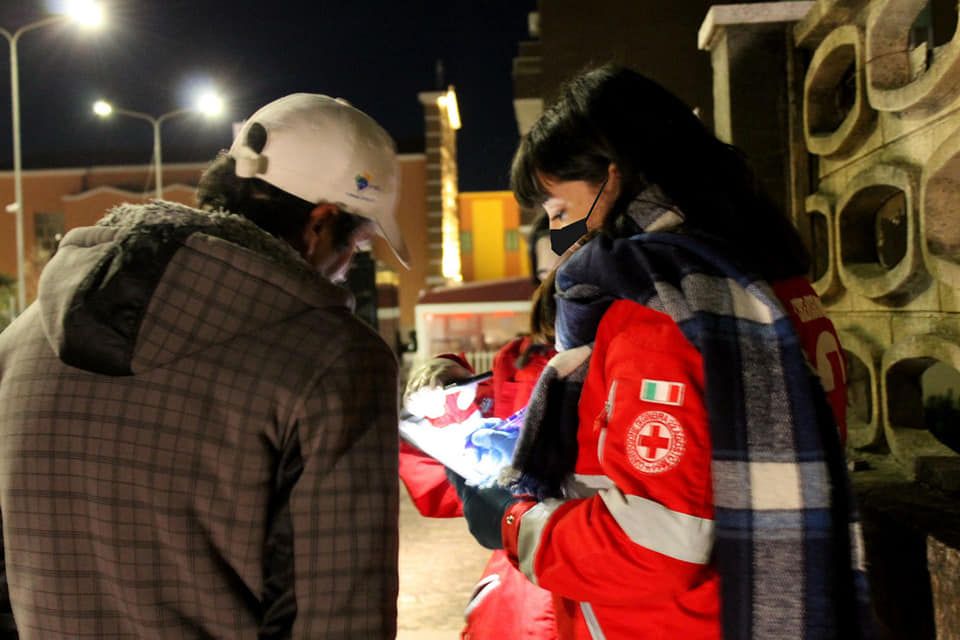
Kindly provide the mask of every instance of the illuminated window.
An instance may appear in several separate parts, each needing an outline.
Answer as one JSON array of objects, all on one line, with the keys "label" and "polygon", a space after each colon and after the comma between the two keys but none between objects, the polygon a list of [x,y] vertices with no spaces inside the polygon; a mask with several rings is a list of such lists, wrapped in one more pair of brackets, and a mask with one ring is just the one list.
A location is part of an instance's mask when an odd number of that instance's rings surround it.
[{"label": "illuminated window", "polygon": [[461,252],[466,253],[473,253],[473,235],[471,231],[462,231],[460,234],[460,245]]},{"label": "illuminated window", "polygon": [[505,250],[515,252],[519,250],[520,246],[519,231],[512,229],[505,232]]},{"label": "illuminated window", "polygon": [[37,254],[46,259],[53,255],[64,233],[64,213],[49,213],[39,212],[34,214],[35,242],[35,246]]}]

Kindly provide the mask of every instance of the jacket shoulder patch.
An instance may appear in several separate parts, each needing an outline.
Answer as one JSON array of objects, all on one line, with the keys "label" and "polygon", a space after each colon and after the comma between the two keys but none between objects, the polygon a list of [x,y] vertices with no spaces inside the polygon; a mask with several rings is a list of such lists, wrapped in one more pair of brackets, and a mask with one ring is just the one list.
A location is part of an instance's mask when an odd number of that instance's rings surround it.
[{"label": "jacket shoulder patch", "polygon": [[669,381],[648,379],[643,379],[641,387],[640,399],[648,402],[676,406],[683,406],[685,393],[686,385],[682,383]]},{"label": "jacket shoulder patch", "polygon": [[685,450],[686,440],[684,429],[674,416],[664,411],[646,411],[637,416],[630,427],[626,436],[627,455],[631,465],[641,473],[653,475],[668,471],[678,464]]}]

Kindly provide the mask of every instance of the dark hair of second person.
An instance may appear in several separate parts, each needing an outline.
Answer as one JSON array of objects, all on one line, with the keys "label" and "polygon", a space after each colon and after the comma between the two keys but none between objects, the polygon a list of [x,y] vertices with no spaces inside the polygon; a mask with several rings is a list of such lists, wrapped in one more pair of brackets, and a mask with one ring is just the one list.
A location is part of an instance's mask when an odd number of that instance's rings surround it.
[{"label": "dark hair of second person", "polygon": [[688,106],[657,83],[632,70],[611,64],[576,77],[562,88],[559,98],[522,139],[512,164],[511,187],[522,207],[540,207],[548,196],[538,174],[558,180],[583,180],[597,185],[603,181],[612,162],[622,174],[622,191],[602,230],[609,235],[622,238],[640,231],[625,213],[628,204],[650,185],[657,185],[685,216],[680,231],[721,245],[728,256],[770,282],[808,273],[810,257],[792,224],[759,186],[741,151],[715,138]]}]

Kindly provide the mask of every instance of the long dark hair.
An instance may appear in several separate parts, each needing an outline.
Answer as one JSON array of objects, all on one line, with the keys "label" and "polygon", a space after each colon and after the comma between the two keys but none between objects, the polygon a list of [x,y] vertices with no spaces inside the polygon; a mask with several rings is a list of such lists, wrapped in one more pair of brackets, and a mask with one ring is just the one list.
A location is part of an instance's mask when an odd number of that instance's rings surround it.
[{"label": "long dark hair", "polygon": [[602,182],[612,162],[621,172],[621,192],[612,212],[605,220],[603,231],[616,237],[633,234],[638,230],[624,214],[628,203],[647,187],[656,184],[686,217],[680,231],[698,236],[724,247],[729,256],[747,269],[770,281],[807,273],[810,259],[798,233],[784,214],[760,188],[741,151],[716,139],[687,105],[657,83],[632,70],[609,64],[578,76],[564,86],[557,100],[522,139],[514,158],[510,185],[522,207],[540,206],[548,196],[538,174],[558,180],[583,180],[596,184]]}]

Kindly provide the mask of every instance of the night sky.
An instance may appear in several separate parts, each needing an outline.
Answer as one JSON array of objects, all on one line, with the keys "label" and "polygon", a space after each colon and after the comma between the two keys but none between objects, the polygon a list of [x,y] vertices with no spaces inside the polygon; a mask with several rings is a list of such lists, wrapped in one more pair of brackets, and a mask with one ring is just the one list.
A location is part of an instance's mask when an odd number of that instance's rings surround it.
[{"label": "night sky", "polygon": [[[91,112],[92,101],[104,97],[120,107],[157,115],[188,105],[192,91],[212,83],[228,98],[229,115],[214,123],[192,115],[169,120],[162,130],[164,162],[198,162],[212,159],[218,149],[229,147],[232,121],[242,119],[262,104],[288,93],[303,91],[342,96],[378,120],[396,139],[401,151],[422,151],[423,119],[417,92],[437,89],[436,61],[443,60],[443,82],[457,87],[463,127],[459,134],[460,188],[465,191],[507,188],[508,163],[517,139],[512,103],[511,65],[519,40],[527,38],[527,14],[535,8],[536,0],[370,0],[366,2],[261,0],[114,0],[107,2],[108,22],[98,33],[86,33],[74,26],[51,26],[24,34],[19,43],[21,126],[24,168],[41,168],[151,162],[152,132],[147,122],[117,116],[103,122]],[[12,168],[9,78],[5,39],[0,44],[0,169]],[[0,5],[0,25],[11,32],[55,8],[50,0],[4,0]]]}]

